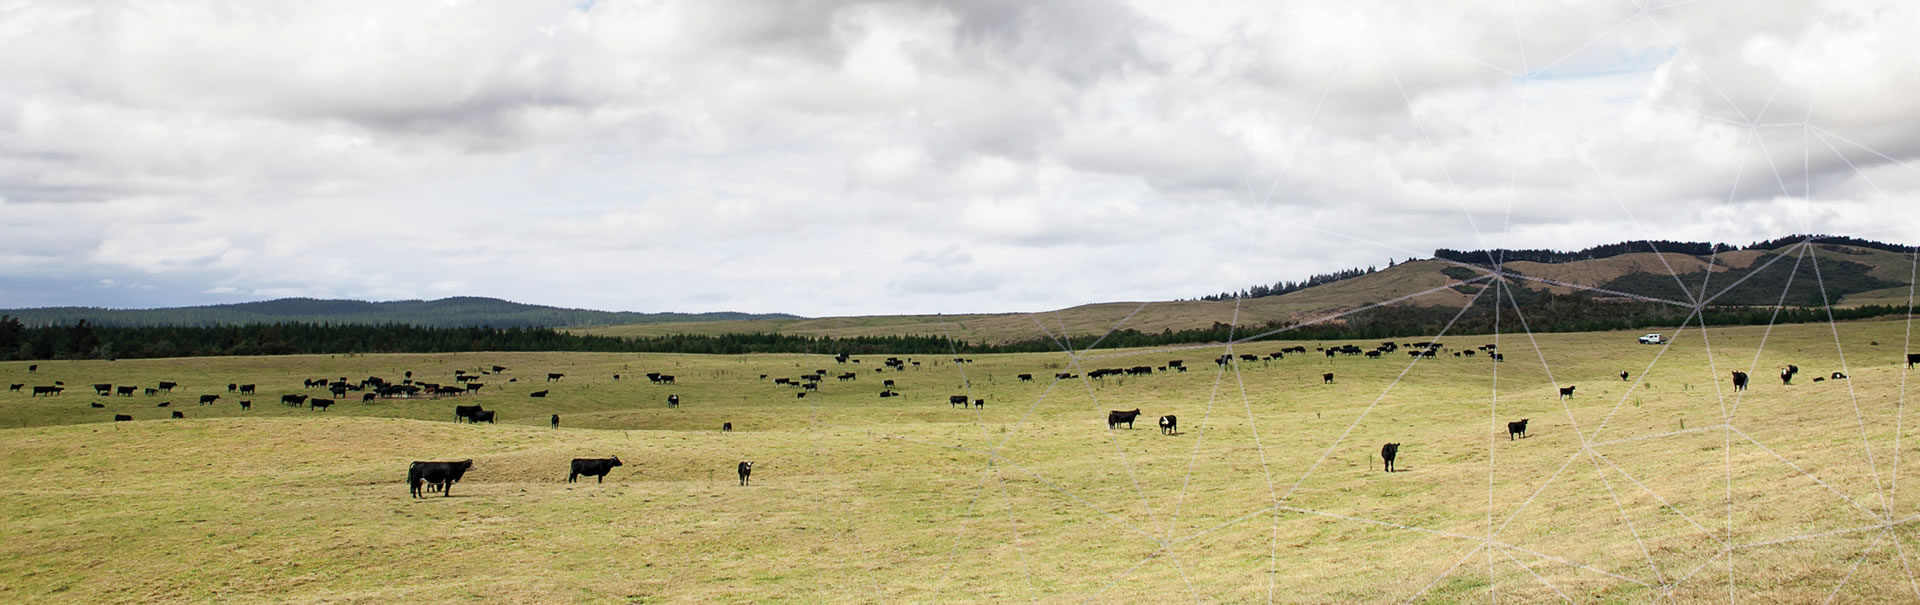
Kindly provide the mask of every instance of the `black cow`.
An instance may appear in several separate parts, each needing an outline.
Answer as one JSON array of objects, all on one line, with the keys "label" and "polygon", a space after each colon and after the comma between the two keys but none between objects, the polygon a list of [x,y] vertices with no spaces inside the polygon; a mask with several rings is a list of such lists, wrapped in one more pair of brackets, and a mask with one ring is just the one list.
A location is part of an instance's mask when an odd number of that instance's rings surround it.
[{"label": "black cow", "polygon": [[30,396],[37,396],[41,395],[56,396],[63,392],[64,388],[56,386],[34,386]]},{"label": "black cow", "polygon": [[1110,411],[1108,421],[1110,430],[1120,424],[1125,423],[1130,430],[1134,421],[1141,412],[1139,409],[1128,411]]},{"label": "black cow", "polygon": [[1733,385],[1736,391],[1742,391],[1746,390],[1749,380],[1748,373],[1737,371],[1732,371],[1732,379]]},{"label": "black cow", "polygon": [[94,384],[93,387],[96,391],[96,394],[100,396],[106,396],[110,395],[113,389],[113,385],[109,384]]},{"label": "black cow", "polygon": [[201,395],[198,402],[202,405],[210,405],[217,401],[221,397],[218,395]]},{"label": "black cow", "polygon": [[897,397],[899,394],[890,390],[884,390],[878,394],[880,398],[886,398]]},{"label": "black cow", "polygon": [[662,384],[675,384],[675,377],[671,375],[661,375],[659,379]]},{"label": "black cow", "polygon": [[1621,379],[1624,381],[1629,381],[1629,372],[1623,370],[1620,374]]},{"label": "black cow", "polygon": [[37,372],[37,364],[33,365],[28,365],[28,372],[31,373]]},{"label": "black cow", "polygon": [[117,422],[132,421],[133,419],[130,415],[116,414],[113,421]]},{"label": "black cow", "polygon": [[1832,379],[1837,380],[1846,379],[1848,376],[1841,372],[1834,372],[1830,375]]},{"label": "black cow", "polygon": [[102,404],[97,402],[91,402],[89,407],[98,408],[102,408],[106,407]]},{"label": "black cow", "polygon": [[364,393],[362,396],[362,400],[363,404],[373,402],[376,398],[376,393]]},{"label": "black cow", "polygon": [[733,428],[731,422],[724,422],[722,428],[723,432],[730,432]]},{"label": "black cow", "polygon": [[302,405],[306,402],[308,396],[304,395],[283,395],[280,401],[284,404],[296,407]]},{"label": "black cow", "polygon": [[156,405],[156,407],[162,407],[160,408],[168,407],[170,406],[170,402],[162,402]]},{"label": "black cow", "polygon": [[551,418],[551,424],[553,429],[557,429],[560,422],[560,418],[557,414],[553,414]]},{"label": "black cow", "polygon": [[593,459],[577,458],[572,460],[568,481],[570,483],[576,482],[577,476],[596,476],[596,483],[603,483],[605,476],[610,473],[613,467],[623,466],[622,462],[616,456],[604,459]]},{"label": "black cow", "polygon": [[471,421],[472,415],[483,410],[483,407],[479,405],[459,405],[455,407],[456,422],[463,419]]},{"label": "black cow", "polygon": [[163,381],[157,384],[159,390],[170,393],[173,388],[178,386],[178,383]]},{"label": "black cow", "polygon": [[749,461],[744,461],[739,463],[738,468],[738,473],[740,480],[740,486],[748,486],[753,463]]},{"label": "black cow", "polygon": [[233,393],[237,392],[238,388],[238,383],[230,383],[226,386],[229,393]]},{"label": "black cow", "polygon": [[138,386],[120,386],[115,388],[115,395],[132,397],[138,389]]},{"label": "black cow", "polygon": [[474,424],[484,421],[490,424],[495,423],[495,411],[489,410],[485,410],[476,412],[469,417],[469,422]]},{"label": "black cow", "polygon": [[1394,464],[1397,457],[1397,453],[1400,443],[1387,443],[1382,446],[1380,454],[1383,460],[1384,471],[1389,473],[1394,472]]},{"label": "black cow", "polygon": [[494,365],[491,367],[491,371],[497,373],[506,371],[509,368],[502,366]]},{"label": "black cow", "polygon": [[1576,387],[1574,386],[1570,386],[1559,389],[1559,396],[1563,399],[1572,398]]},{"label": "black cow", "polygon": [[807,394],[806,392],[795,392],[796,398],[805,398]]},{"label": "black cow", "polygon": [[309,400],[308,404],[310,409],[313,409],[321,411],[326,411],[329,407],[335,403],[332,399],[327,399],[315,398]]},{"label": "black cow", "polygon": [[1165,435],[1172,435],[1177,434],[1177,417],[1174,415],[1167,415],[1159,418],[1159,424]]},{"label": "black cow", "polygon": [[241,410],[250,411],[251,407],[251,400],[242,400],[238,403],[240,403]]},{"label": "black cow", "polygon": [[145,396],[154,396],[159,394],[159,390],[155,388],[145,388],[143,392]]},{"label": "black cow", "polygon": [[976,409],[984,407],[984,399],[974,399],[974,406]]},{"label": "black cow", "polygon": [[529,396],[533,398],[545,398],[549,394],[549,390],[543,390],[530,393],[529,392]]},{"label": "black cow", "polygon": [[549,373],[547,376],[547,381],[550,382],[561,380],[564,376],[564,374],[558,373]]},{"label": "black cow", "polygon": [[618,381],[620,380],[620,375],[618,374],[614,374],[613,376],[613,380],[617,382]]},{"label": "black cow", "polygon": [[17,392],[21,390],[25,385],[24,383],[9,384],[9,391]]},{"label": "black cow", "polygon": [[1034,379],[1032,374],[1019,374],[1018,377],[1022,382],[1030,382]]},{"label": "black cow", "polygon": [[241,384],[239,387],[239,394],[246,395],[255,394],[256,388],[256,384]]},{"label": "black cow", "polygon": [[895,381],[891,379],[887,379],[883,381],[883,387],[888,388],[892,388],[896,386]]},{"label": "black cow", "polygon": [[1510,441],[1514,439],[1516,435],[1520,437],[1526,437],[1528,419],[1524,419],[1516,422],[1509,422],[1508,425]]},{"label": "black cow", "polygon": [[437,487],[444,497],[450,496],[450,486],[460,480],[464,474],[472,465],[472,459],[455,462],[434,462],[416,461],[411,463],[407,479],[412,497],[422,497],[421,488],[423,483]]},{"label": "black cow", "polygon": [[1323,374],[1323,384],[1330,384],[1334,382],[1334,374],[1329,372]]},{"label": "black cow", "polygon": [[1793,378],[1797,372],[1799,368],[1790,365],[1788,368],[1781,370],[1780,376],[1783,383],[1783,385],[1790,385]]},{"label": "black cow", "polygon": [[173,411],[171,417],[173,419],[184,419],[185,417],[183,412],[179,411]]},{"label": "black cow", "polygon": [[1920,363],[1920,354],[1912,353],[1907,354],[1907,368],[1911,369],[1916,363]]},{"label": "black cow", "polygon": [[968,402],[968,397],[964,395],[953,395],[949,397],[950,407],[957,405],[966,405]]},{"label": "black cow", "polygon": [[680,401],[679,397],[675,394],[670,394],[667,400],[670,408],[677,407]]}]

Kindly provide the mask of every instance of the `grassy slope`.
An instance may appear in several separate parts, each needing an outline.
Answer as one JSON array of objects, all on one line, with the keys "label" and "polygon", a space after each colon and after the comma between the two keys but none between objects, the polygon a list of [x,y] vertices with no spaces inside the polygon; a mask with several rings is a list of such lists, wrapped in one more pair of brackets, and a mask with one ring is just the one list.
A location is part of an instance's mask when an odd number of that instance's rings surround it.
[{"label": "grassy slope", "polygon": [[[49,399],[0,392],[0,566],[0,601],[149,602],[190,600],[380,602],[401,600],[766,602],[987,600],[1262,601],[1401,601],[1421,591],[1437,601],[1485,600],[1490,585],[1503,599],[1647,601],[1655,592],[1605,574],[1681,581],[1674,596],[1684,601],[1726,598],[1729,572],[1740,600],[1823,601],[1866,551],[1837,598],[1847,602],[1897,601],[1912,594],[1892,543],[1920,548],[1914,525],[1740,549],[1729,567],[1715,540],[1749,544],[1871,525],[1884,506],[1900,519],[1920,511],[1920,494],[1875,489],[1920,461],[1916,423],[1899,422],[1903,321],[1840,324],[1850,381],[1811,383],[1812,376],[1840,369],[1832,328],[1822,325],[1712,329],[1710,367],[1699,330],[1680,331],[1672,350],[1631,344],[1631,333],[1567,334],[1500,338],[1509,363],[1447,357],[1420,362],[1301,356],[1221,374],[1204,362],[1217,348],[1108,358],[1075,369],[1059,354],[981,356],[967,367],[925,359],[921,369],[888,373],[906,397],[882,401],[871,360],[839,367],[823,356],[488,354],[51,362],[29,377],[20,363],[0,364],[0,382],[181,382],[172,398],[122,397],[95,411],[84,392]],[[415,373],[426,379],[497,362],[521,377],[567,372],[565,381],[509,383],[478,398],[502,414],[501,426],[451,424],[451,401],[344,403],[323,414],[270,403],[307,376]],[[477,466],[450,498],[408,499],[400,482],[407,460],[470,458]],[[1195,371],[1126,379],[1018,382],[1013,374],[1157,363],[1183,357]],[[805,399],[757,378],[817,368],[863,374]],[[628,462],[603,485],[561,483],[568,457],[615,455]],[[194,406],[192,397],[237,381],[261,383],[256,411]],[[1401,474],[1380,474],[1375,454],[1383,441],[1403,442]],[[1105,431],[1104,410],[1142,408],[1135,430]],[[1729,368],[1753,368],[1757,381],[1743,396],[1724,391]],[[671,372],[683,383],[669,388],[610,375]],[[736,487],[731,469],[741,459],[758,461],[754,487]],[[1504,421],[1531,417],[1533,438],[1507,441]],[[1162,437],[1149,418],[1179,414],[1183,435]],[[1768,377],[1786,362],[1808,369],[1793,387]],[[944,405],[953,392],[988,400],[977,412]],[[1502,548],[1474,552],[1492,515]],[[1715,428],[1724,405],[1735,406],[1737,434]],[[166,421],[158,399],[171,399],[190,420]],[[1262,512],[1277,495],[1290,493],[1288,511]],[[1491,337],[1442,339],[1460,348],[1494,341]],[[1578,396],[1562,403],[1552,389],[1572,384]],[[105,423],[111,413],[134,413],[141,422]],[[1238,353],[1261,353],[1294,343],[1261,343]],[[1341,517],[1449,532],[1435,535]],[[686,400],[678,410],[662,405],[669,391]],[[1583,432],[1599,456],[1580,454]],[[566,429],[544,428],[555,411]]]}]

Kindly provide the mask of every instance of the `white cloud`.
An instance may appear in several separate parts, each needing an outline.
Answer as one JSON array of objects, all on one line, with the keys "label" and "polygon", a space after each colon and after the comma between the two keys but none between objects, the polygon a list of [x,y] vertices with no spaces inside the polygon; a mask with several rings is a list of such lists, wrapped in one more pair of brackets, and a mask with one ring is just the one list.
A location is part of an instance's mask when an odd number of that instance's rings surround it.
[{"label": "white cloud", "polygon": [[[1580,247],[1634,237],[1746,241],[1812,230],[1914,242],[1920,119],[1920,73],[1908,32],[1920,30],[1920,8],[1899,2],[1679,3],[1641,13],[1632,3],[1048,2],[753,2],[608,0],[585,5],[349,1],[298,5],[212,0],[152,3],[14,4],[0,8],[0,301],[10,304],[149,304],[289,295],[406,298],[467,294],[609,309],[786,311],[806,314],[1036,310],[1104,300],[1184,297],[1427,253],[1437,247]],[[155,292],[95,285],[151,284]]]}]

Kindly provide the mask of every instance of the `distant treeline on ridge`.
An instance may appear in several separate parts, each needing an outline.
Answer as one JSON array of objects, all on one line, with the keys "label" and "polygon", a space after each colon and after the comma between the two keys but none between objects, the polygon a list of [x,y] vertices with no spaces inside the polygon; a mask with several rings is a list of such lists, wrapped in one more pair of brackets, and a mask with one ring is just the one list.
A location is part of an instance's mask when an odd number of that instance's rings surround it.
[{"label": "distant treeline on ridge", "polygon": [[1522,250],[1508,250],[1504,249],[1463,251],[1440,248],[1433,253],[1435,258],[1470,264],[1488,265],[1495,261],[1501,262],[1522,261],[1545,263],[1563,263],[1606,258],[1627,254],[1656,252],[1704,256],[1741,250],[1771,250],[1800,243],[1810,239],[1822,244],[1844,245],[1902,253],[1912,253],[1912,247],[1842,236],[1808,235],[1795,235],[1750,244],[1740,249],[1724,243],[1684,242],[1656,240],[1640,240],[1597,246],[1574,252],[1532,249]]},{"label": "distant treeline on ridge", "polygon": [[[627,338],[566,333],[548,328],[442,328],[401,325],[328,325],[297,323],[204,327],[109,327],[80,322],[65,326],[27,327],[15,318],[0,316],[0,360],[106,359],[307,354],[434,353],[491,351],[726,354],[779,353],[878,355],[940,355],[1060,351],[1060,344],[1049,337],[1006,343],[977,343],[934,335],[823,337],[762,333]],[[1239,327],[1216,323],[1212,327],[1154,333],[1125,329],[1103,335],[1076,335],[1070,342],[1093,342],[1101,350],[1254,340],[1320,341],[1388,339],[1436,335],[1459,336],[1526,332],[1573,332],[1652,329],[1672,330],[1681,325],[1712,326],[1810,323],[1909,314],[1907,307],[1870,305],[1858,307],[1710,308],[1697,317],[1687,309],[1663,304],[1606,302],[1582,295],[1533,294],[1521,289],[1515,293],[1528,321],[1523,328],[1512,313],[1496,314],[1489,303],[1476,304],[1463,313],[1457,308],[1422,306],[1383,306],[1331,322],[1303,325],[1280,323]]]}]

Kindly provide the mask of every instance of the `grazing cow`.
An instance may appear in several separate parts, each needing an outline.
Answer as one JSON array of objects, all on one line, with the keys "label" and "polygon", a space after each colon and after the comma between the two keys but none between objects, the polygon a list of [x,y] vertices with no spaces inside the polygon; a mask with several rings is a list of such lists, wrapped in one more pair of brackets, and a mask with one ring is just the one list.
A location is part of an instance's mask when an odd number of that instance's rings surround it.
[{"label": "grazing cow", "polygon": [[618,374],[614,374],[613,376],[613,380],[617,382],[618,381],[620,380],[620,375]]},{"label": "grazing cow", "polygon": [[529,396],[533,398],[545,398],[549,394],[549,390],[542,390],[529,393]]},{"label": "grazing cow", "polygon": [[680,400],[676,394],[670,394],[667,400],[668,404],[670,408],[678,406]]},{"label": "grazing cow", "polygon": [[182,411],[174,411],[170,414],[172,419],[184,419],[185,417]]},{"label": "grazing cow", "polygon": [[237,392],[238,388],[238,383],[230,383],[226,386],[229,393],[233,393]]},{"label": "grazing cow", "polygon": [[310,409],[322,411],[326,411],[330,406],[334,404],[334,401],[330,399],[325,399],[315,398],[309,400],[308,404]]},{"label": "grazing cow", "polygon": [[895,381],[891,379],[887,379],[883,381],[883,387],[890,389],[896,386]]},{"label": "grazing cow", "polygon": [[966,405],[968,402],[968,397],[964,395],[953,395],[949,397],[950,407],[957,405]]},{"label": "grazing cow", "polygon": [[93,387],[96,391],[96,394],[100,396],[106,396],[110,395],[113,389],[113,385],[109,384],[94,384]]},{"label": "grazing cow", "polygon": [[1735,371],[1731,373],[1733,386],[1736,391],[1742,391],[1746,390],[1749,378],[1745,372]]},{"label": "grazing cow", "polygon": [[1030,374],[1019,374],[1018,377],[1022,382],[1031,382],[1033,379],[1033,375],[1029,373]]},{"label": "grazing cow", "polygon": [[664,374],[660,376],[660,382],[663,384],[675,384],[675,377],[671,375],[664,375]]},{"label": "grazing cow", "polygon": [[974,407],[977,409],[984,407],[984,399],[974,399]]},{"label": "grazing cow", "polygon": [[550,382],[557,381],[561,380],[565,375],[561,373],[549,373],[547,376],[547,381]]},{"label": "grazing cow", "polygon": [[1560,398],[1565,399],[1572,398],[1576,387],[1574,386],[1567,386],[1569,387],[1559,388],[1559,394]]},{"label": "grazing cow", "polygon": [[145,388],[143,391],[144,395],[149,396],[155,396],[159,394],[159,390],[154,388]]},{"label": "grazing cow", "polygon": [[217,401],[221,397],[218,395],[201,395],[199,398],[199,404],[204,405],[210,405]]},{"label": "grazing cow", "polygon": [[1508,425],[1510,441],[1514,439],[1516,435],[1520,437],[1526,437],[1528,419],[1524,419],[1516,422],[1509,422]]},{"label": "grazing cow", "polygon": [[741,486],[748,486],[753,463],[749,461],[744,461],[739,463],[737,468]]},{"label": "grazing cow", "polygon": [[1334,374],[1329,372],[1323,374],[1323,384],[1330,384],[1334,382]]},{"label": "grazing cow", "polygon": [[130,415],[116,414],[114,417],[114,421],[117,422],[132,421],[133,419]]},{"label": "grazing cow", "polygon": [[256,384],[243,384],[239,386],[239,394],[246,395],[255,394],[256,388]]},{"label": "grazing cow", "polygon": [[170,393],[173,388],[178,386],[178,383],[163,381],[158,383],[159,390]]},{"label": "grazing cow", "polygon": [[362,396],[362,400],[363,404],[369,403],[373,402],[376,398],[376,393],[364,393]]},{"label": "grazing cow", "polygon": [[163,408],[168,407],[170,406],[170,402],[161,402],[155,407],[159,407]]},{"label": "grazing cow", "polygon": [[577,458],[572,460],[570,472],[567,481],[571,483],[576,482],[577,477],[583,475],[596,477],[596,483],[603,483],[605,476],[610,473],[613,467],[623,466],[622,462],[616,456],[604,459],[595,459]]},{"label": "grazing cow", "polygon": [[1125,423],[1130,430],[1134,421],[1141,412],[1139,409],[1128,411],[1110,411],[1108,421],[1110,430],[1120,424]]},{"label": "grazing cow", "polygon": [[37,364],[33,365],[28,365],[28,372],[31,373],[37,372]]},{"label": "grazing cow", "polygon": [[30,396],[38,396],[40,395],[57,396],[65,389],[57,386],[34,386]]},{"label": "grazing cow", "polygon": [[1841,372],[1834,372],[1830,375],[1832,379],[1837,380],[1846,379],[1848,376]]},{"label": "grazing cow", "polygon": [[484,410],[473,413],[469,418],[469,422],[475,424],[484,421],[490,424],[495,423],[495,411],[491,410]]},{"label": "grazing cow", "polygon": [[1624,381],[1629,381],[1629,372],[1623,370],[1620,374],[1621,379]]},{"label": "grazing cow", "polygon": [[1907,368],[1911,369],[1916,363],[1920,363],[1920,353],[1909,353],[1907,356]]},{"label": "grazing cow", "polygon": [[733,428],[731,422],[724,422],[722,428],[723,432],[730,432]]},{"label": "grazing cow", "polygon": [[1159,424],[1162,429],[1164,435],[1172,435],[1177,434],[1177,417],[1173,415],[1166,415],[1159,418]]},{"label": "grazing cow", "polygon": [[434,462],[416,461],[411,463],[407,479],[412,497],[422,497],[421,488],[423,483],[437,487],[444,497],[450,496],[450,486],[459,481],[464,474],[472,465],[472,459],[455,462]]},{"label": "grazing cow", "polygon": [[118,386],[120,387],[115,387],[114,394],[121,396],[133,396],[138,389],[136,386]]},{"label": "grazing cow", "polygon": [[496,365],[491,366],[491,371],[495,373],[499,373],[508,370],[507,367]]},{"label": "grazing cow", "polygon": [[252,404],[250,400],[240,400],[240,406],[243,411],[250,411]]},{"label": "grazing cow", "polygon": [[556,414],[551,415],[551,424],[552,428],[557,430],[560,423],[560,417]]},{"label": "grazing cow", "polygon": [[806,392],[798,392],[796,393],[795,394],[797,399],[800,398],[805,398],[807,394]]},{"label": "grazing cow", "polygon": [[472,415],[483,410],[483,407],[479,405],[459,405],[455,407],[456,422],[463,419],[471,421]]},{"label": "grazing cow", "polygon": [[1383,445],[1380,453],[1383,460],[1384,471],[1389,473],[1394,472],[1394,464],[1397,457],[1397,453],[1400,443],[1387,443]]},{"label": "grazing cow", "polygon": [[1798,371],[1797,367],[1789,366],[1789,368],[1781,370],[1780,376],[1783,383],[1783,385],[1790,385],[1792,379]]},{"label": "grazing cow", "polygon": [[97,402],[91,402],[89,407],[98,408],[102,408],[106,407],[102,404]]}]

